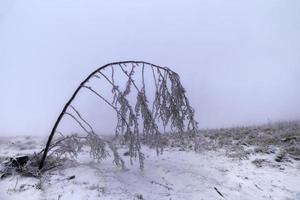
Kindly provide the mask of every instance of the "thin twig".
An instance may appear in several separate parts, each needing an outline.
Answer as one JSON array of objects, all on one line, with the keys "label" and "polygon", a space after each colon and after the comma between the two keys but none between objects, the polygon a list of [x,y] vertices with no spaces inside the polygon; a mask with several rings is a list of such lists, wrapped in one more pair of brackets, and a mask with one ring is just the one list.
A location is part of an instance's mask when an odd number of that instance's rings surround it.
[{"label": "thin twig", "polygon": [[75,116],[70,113],[66,112],[65,113],[65,114],[71,116],[81,127],[85,132],[89,134],[90,133],[82,124]]},{"label": "thin twig", "polygon": [[151,181],[152,184],[155,184],[163,187],[167,189],[168,190],[172,190],[174,189],[166,185],[159,183],[155,181]]},{"label": "thin twig", "polygon": [[75,107],[71,105],[70,106],[76,113],[81,120],[87,125],[88,125],[92,132],[94,132],[93,128],[92,127],[81,115],[77,109],[75,109]]},{"label": "thin twig", "polygon": [[224,198],[225,198],[221,192],[215,187],[214,188],[219,195]]}]

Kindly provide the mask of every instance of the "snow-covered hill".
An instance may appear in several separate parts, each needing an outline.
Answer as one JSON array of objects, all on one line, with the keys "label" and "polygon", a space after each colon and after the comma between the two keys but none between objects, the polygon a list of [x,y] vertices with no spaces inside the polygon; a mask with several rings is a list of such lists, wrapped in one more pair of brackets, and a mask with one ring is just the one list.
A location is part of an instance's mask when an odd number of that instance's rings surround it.
[{"label": "snow-covered hill", "polygon": [[[40,179],[16,175],[10,176],[0,180],[0,200],[82,200],[105,199],[116,200],[120,199],[129,200],[134,199],[157,200],[186,200],[247,199],[251,200],[268,199],[300,199],[300,162],[296,159],[288,159],[276,162],[278,147],[274,146],[274,150],[269,153],[258,151],[257,146],[249,144],[239,144],[235,146],[243,146],[246,150],[240,153],[248,152],[246,156],[235,156],[229,152],[237,152],[231,145],[216,145],[219,136],[216,130],[214,133],[207,133],[208,146],[200,152],[196,152],[176,147],[167,147],[163,155],[157,156],[154,150],[142,147],[146,157],[145,164],[145,169],[141,171],[137,162],[130,165],[129,157],[123,155],[127,169],[123,170],[113,165],[110,158],[100,163],[92,161],[87,152],[82,153],[79,157],[77,162],[69,162],[63,167],[47,173]],[[1,158],[18,154],[25,154],[40,150],[44,141],[37,137],[23,137],[0,137],[0,154]],[[127,149],[120,149],[122,155]]]}]

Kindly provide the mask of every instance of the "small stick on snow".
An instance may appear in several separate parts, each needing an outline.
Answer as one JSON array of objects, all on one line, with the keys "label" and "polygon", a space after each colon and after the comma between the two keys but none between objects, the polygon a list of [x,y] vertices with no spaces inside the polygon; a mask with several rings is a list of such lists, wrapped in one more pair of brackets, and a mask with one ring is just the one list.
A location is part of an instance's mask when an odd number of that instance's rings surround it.
[{"label": "small stick on snow", "polygon": [[70,180],[75,179],[75,175],[73,175],[71,176],[64,179],[66,180]]},{"label": "small stick on snow", "polygon": [[259,190],[263,191],[262,187],[261,189],[257,184],[254,184]]},{"label": "small stick on snow", "polygon": [[159,183],[155,181],[151,181],[152,184],[156,184],[165,188],[168,190],[172,190],[174,189],[170,187],[163,184]]},{"label": "small stick on snow", "polygon": [[221,192],[215,187],[214,188],[219,195],[224,198],[225,198]]}]

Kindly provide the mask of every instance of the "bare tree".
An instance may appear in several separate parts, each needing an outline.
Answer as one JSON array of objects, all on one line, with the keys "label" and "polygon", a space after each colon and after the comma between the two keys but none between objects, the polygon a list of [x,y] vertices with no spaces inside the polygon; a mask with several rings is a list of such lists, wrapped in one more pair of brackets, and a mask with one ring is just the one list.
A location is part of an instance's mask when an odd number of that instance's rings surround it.
[{"label": "bare tree", "polygon": [[[141,61],[125,61],[107,64],[97,69],[88,76],[77,88],[69,100],[64,106],[53,127],[48,139],[46,146],[41,153],[43,154],[39,164],[39,169],[42,170],[49,151],[53,154],[62,154],[68,152],[72,155],[76,155],[76,149],[80,149],[80,140],[83,139],[91,148],[90,152],[92,157],[98,159],[105,159],[108,154],[105,146],[112,150],[115,164],[124,167],[124,162],[119,155],[113,142],[102,139],[95,132],[92,126],[88,121],[84,119],[79,111],[72,103],[77,96],[80,90],[87,90],[103,101],[115,111],[117,115],[117,124],[115,130],[115,135],[124,137],[124,142],[128,145],[130,158],[138,158],[140,163],[140,167],[143,168],[144,155],[141,151],[141,142],[155,148],[158,154],[163,149],[162,136],[169,126],[171,134],[188,134],[193,137],[197,130],[197,123],[194,118],[194,110],[190,105],[188,99],[185,94],[185,90],[182,85],[178,74],[168,68]],[[52,144],[53,138],[62,119],[66,114],[77,122],[83,130],[87,133],[87,137],[63,137]],[[90,79],[102,79],[106,81],[111,85],[113,101],[108,100],[89,84]],[[146,92],[145,71],[146,69],[151,71],[152,82],[155,89],[154,100],[150,103]],[[115,71],[116,67],[127,78],[125,89],[122,90],[120,86],[116,84]],[[135,79],[137,68],[141,71],[140,76],[141,76],[139,85]],[[129,99],[129,95],[134,92],[137,100],[133,104]],[[103,72],[109,70],[109,74]],[[162,129],[158,124],[162,123]]]}]

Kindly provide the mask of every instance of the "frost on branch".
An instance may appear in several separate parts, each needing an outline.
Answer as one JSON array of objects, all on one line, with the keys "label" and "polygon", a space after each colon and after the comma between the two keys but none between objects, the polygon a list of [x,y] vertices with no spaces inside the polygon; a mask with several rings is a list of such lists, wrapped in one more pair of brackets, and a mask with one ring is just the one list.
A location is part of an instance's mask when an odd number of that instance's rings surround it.
[{"label": "frost on branch", "polygon": [[[180,81],[179,75],[168,68],[159,66],[144,62],[136,61],[126,61],[108,64],[94,71],[80,84],[64,107],[56,122],[48,139],[46,147],[40,154],[41,160],[39,165],[39,169],[43,169],[47,159],[47,155],[52,156],[61,157],[66,155],[75,158],[84,146],[89,147],[91,157],[97,160],[102,160],[111,154],[114,158],[114,162],[117,166],[124,167],[124,162],[118,152],[117,147],[116,140],[104,140],[95,132],[92,125],[79,113],[80,108],[75,108],[73,101],[76,97],[79,91],[84,90],[89,92],[110,107],[116,113],[117,121],[115,129],[115,134],[116,138],[122,138],[123,144],[127,145],[130,158],[138,159],[142,170],[144,163],[144,155],[141,149],[142,143],[156,149],[157,154],[161,153],[165,144],[163,137],[164,134],[175,135],[184,140],[187,138],[194,141],[197,128],[197,123],[194,118],[194,110],[190,105],[184,89]],[[81,137],[74,135],[65,137],[63,136],[54,138],[61,120],[65,115],[74,120],[86,132],[86,136]],[[110,99],[101,94],[101,86],[95,86],[90,83],[95,80],[102,80],[111,86],[111,97]],[[121,74],[126,83],[121,85],[119,79]],[[198,143],[195,140],[195,150]]]}]

